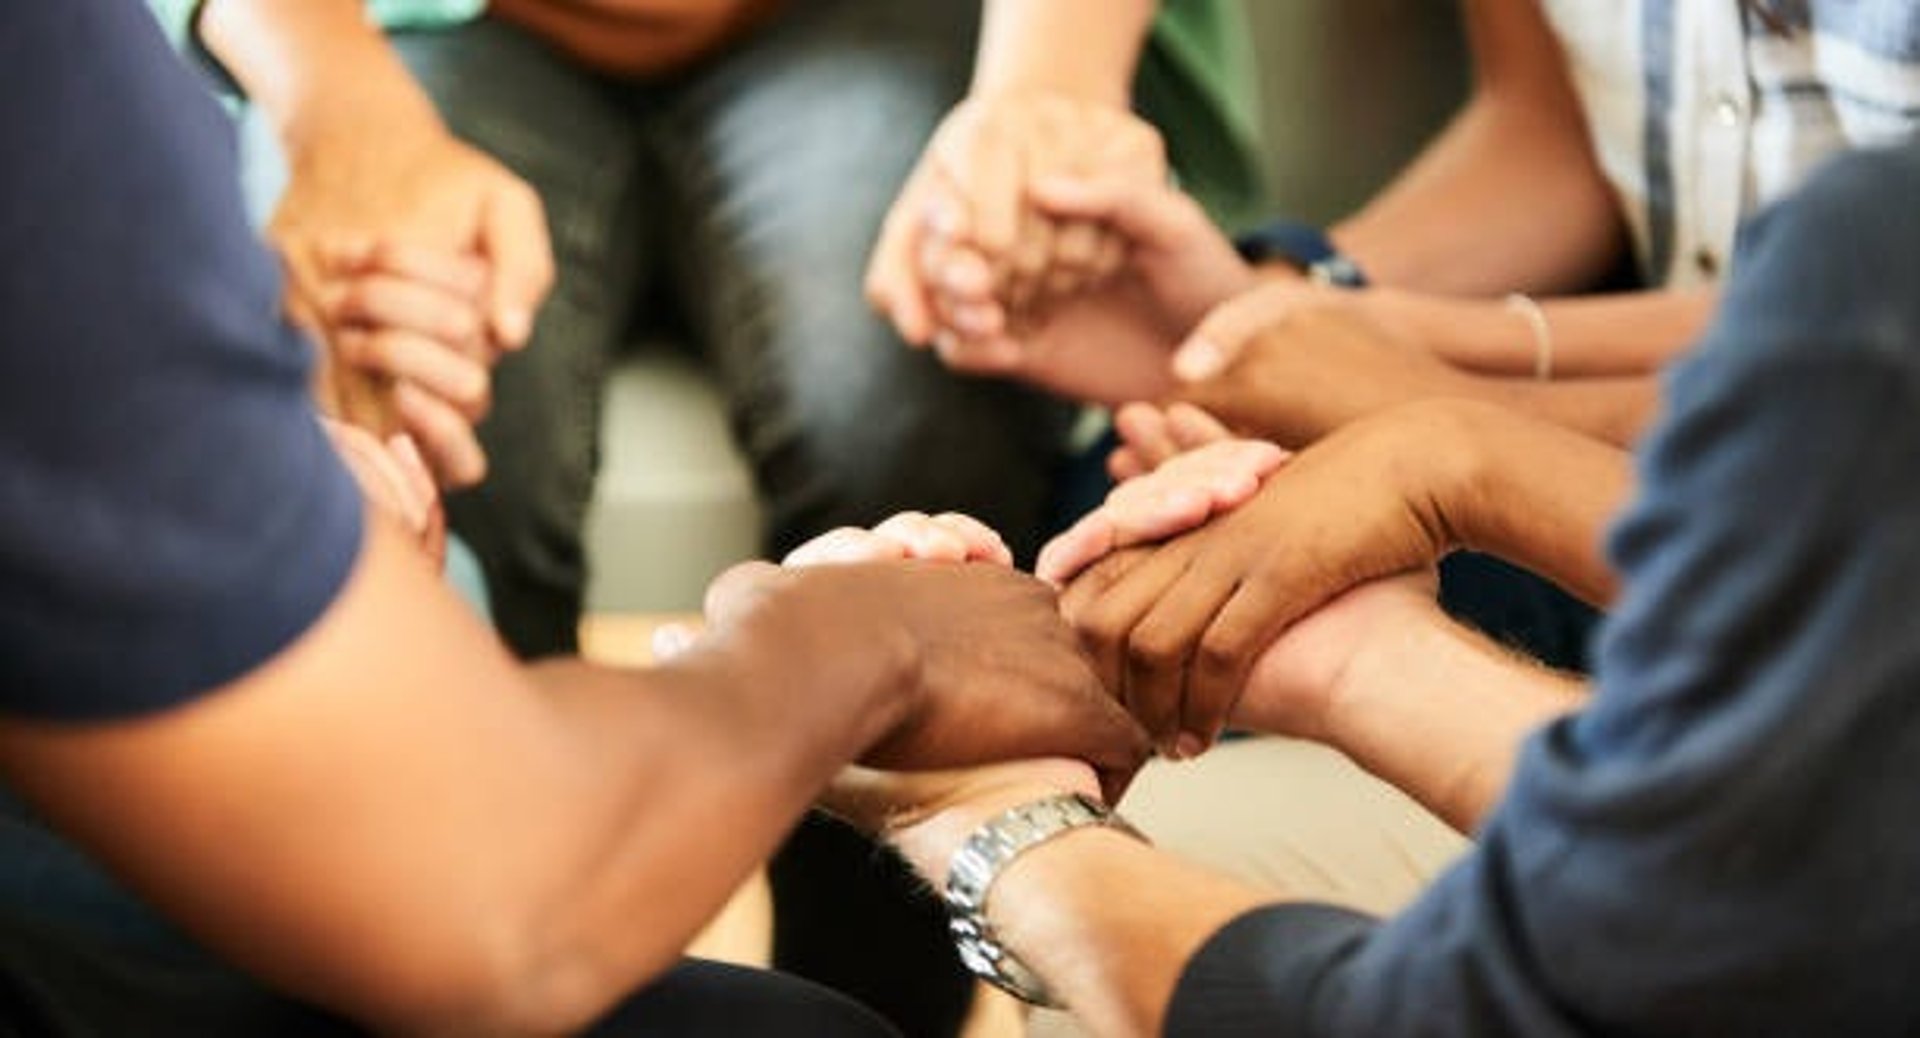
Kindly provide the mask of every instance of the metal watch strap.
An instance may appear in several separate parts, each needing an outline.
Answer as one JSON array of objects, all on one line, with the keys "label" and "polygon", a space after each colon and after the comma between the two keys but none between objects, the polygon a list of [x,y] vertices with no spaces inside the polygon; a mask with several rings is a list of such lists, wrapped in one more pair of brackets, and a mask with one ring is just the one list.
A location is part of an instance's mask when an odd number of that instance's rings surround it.
[{"label": "metal watch strap", "polygon": [[1091,826],[1111,827],[1144,841],[1144,836],[1098,801],[1080,794],[1061,794],[1014,807],[985,822],[968,837],[950,863],[944,896],[950,912],[950,930],[962,960],[973,973],[1026,1002],[1042,1006],[1055,1005],[1043,981],[997,939],[985,915],[985,906],[993,884],[1007,865],[1026,851],[1064,833]]}]

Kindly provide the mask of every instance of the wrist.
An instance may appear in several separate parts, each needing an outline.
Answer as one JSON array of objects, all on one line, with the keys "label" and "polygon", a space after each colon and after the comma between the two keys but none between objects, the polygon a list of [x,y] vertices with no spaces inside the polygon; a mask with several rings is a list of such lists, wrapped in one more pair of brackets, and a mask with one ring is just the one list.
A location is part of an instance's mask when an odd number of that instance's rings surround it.
[{"label": "wrist", "polygon": [[959,798],[936,805],[921,805],[897,813],[888,819],[882,834],[932,887],[943,889],[954,857],[970,836],[988,822],[1013,808],[1063,794],[1079,793],[1097,797],[1097,786],[1090,778],[1078,781],[1065,777],[1007,783],[960,794]]},{"label": "wrist", "polygon": [[[1028,0],[990,0],[985,7],[979,48],[969,95],[975,97],[1042,94],[1061,95],[1121,110],[1130,109],[1135,66],[1159,6],[1150,0],[1098,0],[1094,3],[1033,3]],[[1082,45],[1064,49],[1052,45],[1060,39],[1074,39]]]},{"label": "wrist", "polygon": [[195,23],[198,36],[210,54],[219,60],[272,125],[279,140],[291,152],[321,138],[375,137],[391,129],[442,128],[436,109],[393,52],[378,26],[369,21],[359,0],[206,0]]}]

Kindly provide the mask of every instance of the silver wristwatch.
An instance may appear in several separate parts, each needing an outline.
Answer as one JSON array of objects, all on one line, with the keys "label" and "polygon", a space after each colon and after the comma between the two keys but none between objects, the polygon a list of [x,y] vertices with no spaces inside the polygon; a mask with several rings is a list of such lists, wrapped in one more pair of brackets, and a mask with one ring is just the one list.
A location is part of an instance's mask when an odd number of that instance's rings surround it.
[{"label": "silver wristwatch", "polygon": [[992,885],[1007,865],[1024,852],[1064,833],[1092,825],[1113,828],[1145,841],[1141,833],[1098,801],[1080,794],[1062,794],[1015,807],[985,822],[969,836],[950,862],[944,897],[950,913],[950,930],[963,963],[975,974],[1027,1003],[1043,1006],[1055,1006],[1043,981],[996,938],[984,911]]}]

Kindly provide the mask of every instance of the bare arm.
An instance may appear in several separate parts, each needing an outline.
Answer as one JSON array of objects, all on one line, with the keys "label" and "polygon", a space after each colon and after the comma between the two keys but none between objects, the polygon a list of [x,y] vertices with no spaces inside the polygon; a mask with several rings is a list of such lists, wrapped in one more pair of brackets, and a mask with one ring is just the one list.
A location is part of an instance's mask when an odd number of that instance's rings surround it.
[{"label": "bare arm", "polygon": [[[746,644],[652,673],[621,673],[568,664],[525,675],[395,535],[370,522],[373,532],[351,583],[325,617],[284,655],[236,684],[181,710],[121,725],[75,728],[9,723],[0,736],[11,778],[160,907],[262,978],[382,1028],[409,1033],[551,1032],[584,1022],[628,984],[663,967],[778,837],[843,757],[895,709],[883,695],[901,658],[850,652],[837,673],[802,674]],[[751,696],[753,687],[786,687],[792,694]]]},{"label": "bare arm", "polygon": [[1158,6],[1156,0],[1063,0],[1038,4],[1025,0],[988,0],[984,13],[972,93],[1057,93],[1126,109],[1137,62]]},{"label": "bare arm", "polygon": [[1471,295],[1524,291],[1546,293],[1584,288],[1608,270],[1626,244],[1613,196],[1592,157],[1580,108],[1564,70],[1560,49],[1534,0],[1474,0],[1464,8],[1477,69],[1474,93],[1466,109],[1403,175],[1359,213],[1335,227],[1333,237],[1380,285],[1441,294]]},{"label": "bare arm", "polygon": [[[1550,372],[1555,379],[1648,375],[1694,344],[1704,332],[1718,301],[1718,291],[1706,290],[1662,290],[1539,301],[1550,349]],[[1486,374],[1529,377],[1536,373],[1541,351],[1540,332],[1523,313],[1503,303],[1420,295],[1390,290],[1368,292],[1364,305],[1389,324],[1404,331],[1436,355],[1461,368]]]},{"label": "bare arm", "polygon": [[[1364,619],[1360,648],[1342,648],[1335,679],[1315,697],[1324,704],[1314,735],[1464,832],[1472,832],[1505,791],[1524,737],[1543,723],[1580,706],[1586,698],[1585,683],[1527,662],[1445,617],[1428,598],[1406,607],[1388,603],[1389,617]],[[1293,722],[1291,704],[1303,697],[1284,659],[1256,666],[1234,719],[1256,730],[1276,730],[1270,721]],[[1280,654],[1295,652],[1301,637],[1316,637],[1315,632],[1289,633],[1270,652]],[[1329,610],[1354,610],[1346,600],[1338,600]]]},{"label": "bare arm", "polygon": [[284,142],[295,152],[314,136],[345,132],[356,124],[360,133],[376,134],[378,126],[403,126],[408,130],[441,128],[435,109],[364,12],[361,0],[207,0],[197,25],[202,40],[273,123]]},{"label": "bare arm", "polygon": [[[231,686],[164,714],[116,724],[75,727],[11,722],[0,728],[0,753],[16,785],[155,904],[231,960],[281,988],[389,1032],[437,1034],[556,1033],[576,1029],[668,963],[841,765],[860,754],[895,767],[971,753],[986,730],[1010,736],[993,753],[1047,755],[1052,736],[1114,743],[1137,763],[1138,735],[1098,690],[1039,584],[1002,567],[947,565],[740,571],[715,598],[714,627],[698,646],[657,671],[621,672],[564,662],[524,673],[394,533],[377,528],[339,600],[295,645]],[[930,711],[935,685],[993,687],[995,700],[968,717]],[[1020,663],[997,669],[984,652],[962,661],[966,644],[993,645]],[[1037,621],[1038,643],[999,628],[1014,615]],[[1054,677],[1023,690],[1014,672],[1037,662]],[[1041,720],[1027,707],[1071,702],[1066,712]]]}]

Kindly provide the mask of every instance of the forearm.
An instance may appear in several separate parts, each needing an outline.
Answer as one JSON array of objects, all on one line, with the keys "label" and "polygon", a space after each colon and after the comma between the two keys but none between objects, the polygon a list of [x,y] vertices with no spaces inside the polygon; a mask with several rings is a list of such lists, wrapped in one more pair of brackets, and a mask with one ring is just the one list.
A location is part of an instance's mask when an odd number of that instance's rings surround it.
[{"label": "forearm", "polygon": [[1467,382],[1470,397],[1509,408],[1516,412],[1618,447],[1630,449],[1652,422],[1659,404],[1659,388],[1657,376],[1643,375],[1556,381],[1472,375]]},{"label": "forearm", "polygon": [[1492,554],[1546,577],[1589,603],[1605,607],[1617,592],[1619,579],[1603,553],[1604,531],[1630,499],[1635,483],[1630,453],[1550,422],[1533,420],[1482,404],[1446,404],[1452,437],[1443,448],[1450,456],[1434,467],[1437,477],[1420,492],[1420,506],[1453,545]]},{"label": "forearm", "polygon": [[439,118],[430,100],[414,81],[376,26],[367,20],[360,0],[207,0],[197,26],[200,38],[271,121],[284,145],[296,151],[306,139],[329,132],[368,134],[396,122],[439,127]]},{"label": "forearm", "polygon": [[1523,312],[1507,304],[1387,290],[1370,293],[1368,303],[1384,320],[1410,334],[1436,355],[1464,369],[1495,375],[1527,377],[1535,374],[1546,349],[1554,379],[1650,375],[1691,345],[1703,334],[1717,302],[1717,291],[1704,289],[1688,291],[1654,291],[1539,301],[1548,342],[1541,343],[1541,332]]},{"label": "forearm", "polygon": [[[985,911],[999,939],[1043,978],[1054,998],[1069,1007],[1093,1034],[1124,1036],[1160,1035],[1169,1000],[1188,960],[1227,921],[1272,897],[1106,828],[1087,828],[1056,838],[1018,857],[1002,871],[991,890]],[[948,811],[897,840],[901,850],[931,884],[941,887],[953,854],[971,831],[1002,810],[1055,792],[1037,788],[1022,796],[978,801]]]},{"label": "forearm", "polygon": [[1063,94],[1124,109],[1129,106],[1134,72],[1158,6],[1156,0],[989,0],[984,9],[980,44],[971,91],[976,94],[1039,92]]},{"label": "forearm", "polygon": [[236,964],[303,998],[395,1033],[559,1033],[578,1029],[620,995],[673,961],[688,937],[769,850],[830,774],[894,715],[893,653],[828,652],[798,668],[790,655],[718,643],[658,672],[616,672],[569,665],[544,670],[537,686],[392,533],[376,530],[346,590],[319,623],[259,674],[193,705],[131,725],[58,731],[5,730],[6,763],[56,823],[98,852],[142,894]]},{"label": "forearm", "polygon": [[1330,696],[1326,722],[1326,740],[1365,769],[1397,787],[1462,832],[1472,832],[1504,792],[1524,737],[1541,724],[1576,708],[1584,701],[1584,684],[1523,660],[1434,612],[1432,621],[1400,624],[1381,630],[1348,662]]},{"label": "forearm", "polygon": [[1478,69],[1475,93],[1466,108],[1414,164],[1368,206],[1333,229],[1333,237],[1379,285],[1444,294],[1483,295],[1520,291],[1546,293],[1584,288],[1608,271],[1627,241],[1613,195],[1592,157],[1581,109],[1564,70],[1560,50],[1536,5],[1526,0],[1477,0],[1467,5],[1468,30]]}]

